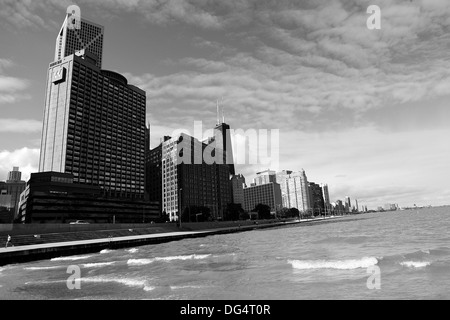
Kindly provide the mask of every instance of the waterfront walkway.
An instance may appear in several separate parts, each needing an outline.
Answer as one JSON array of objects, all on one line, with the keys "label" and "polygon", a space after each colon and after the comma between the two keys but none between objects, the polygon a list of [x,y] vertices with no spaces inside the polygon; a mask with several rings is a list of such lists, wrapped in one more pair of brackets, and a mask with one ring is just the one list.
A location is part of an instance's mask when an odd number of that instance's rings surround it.
[{"label": "waterfront walkway", "polygon": [[141,230],[137,229],[121,230],[108,230],[104,234],[102,230],[96,231],[91,231],[88,235],[94,238],[73,240],[83,232],[72,232],[69,234],[59,234],[59,238],[67,240],[56,242],[57,236],[53,234],[51,240],[44,243],[18,245],[14,243],[14,237],[12,241],[13,246],[4,247],[6,241],[1,243],[0,252],[0,265],[17,262],[37,260],[65,255],[71,255],[91,252],[98,252],[103,249],[111,249],[166,242],[180,240],[186,238],[204,237],[210,235],[246,231],[256,229],[270,228],[308,222],[315,223],[338,217],[328,217],[326,218],[304,219],[279,222],[263,223],[259,222],[254,224],[241,225],[237,222],[235,226],[231,227],[208,229],[204,230],[190,231],[160,232],[148,234],[132,234],[137,232],[142,233],[145,229]]}]

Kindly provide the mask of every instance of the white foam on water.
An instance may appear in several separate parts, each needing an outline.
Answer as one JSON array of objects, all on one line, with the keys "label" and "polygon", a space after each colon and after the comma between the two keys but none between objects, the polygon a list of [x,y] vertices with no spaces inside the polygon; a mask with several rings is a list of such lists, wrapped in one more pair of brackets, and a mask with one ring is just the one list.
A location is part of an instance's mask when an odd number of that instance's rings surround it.
[{"label": "white foam on water", "polygon": [[430,252],[427,248],[426,250],[421,250],[421,252],[428,254],[430,254]]},{"label": "white foam on water", "polygon": [[[147,281],[143,280],[134,278],[109,278],[99,276],[101,277],[81,277],[79,281],[86,283],[116,283],[124,285],[131,287],[144,287]],[[66,283],[68,280],[43,280],[41,281],[36,281],[26,282],[25,285],[47,284]]]},{"label": "white foam on water", "polygon": [[185,286],[170,286],[171,291],[172,290],[189,289],[200,289],[205,287],[203,286],[187,285]]},{"label": "white foam on water", "polygon": [[82,256],[64,257],[52,258],[51,261],[74,261],[78,260],[87,259],[91,257],[92,257],[92,255],[88,255],[86,256]]},{"label": "white foam on water", "polygon": [[146,265],[151,263],[155,260],[151,259],[129,259],[127,262],[128,265]]},{"label": "white foam on water", "polygon": [[139,279],[133,278],[116,278],[96,277],[88,277],[84,278],[80,278],[81,282],[94,283],[117,283],[125,285],[131,287],[144,287],[146,282],[147,281]]},{"label": "white foam on water", "polygon": [[195,254],[191,255],[179,256],[159,257],[156,257],[155,260],[160,261],[164,261],[183,260],[196,260],[205,259],[211,256],[211,254],[206,254],[200,255]]},{"label": "white foam on water", "polygon": [[22,269],[27,270],[34,271],[37,270],[49,270],[56,269],[65,268],[65,266],[47,266],[43,267],[26,267]]},{"label": "white foam on water", "polygon": [[126,250],[130,253],[134,253],[138,252],[138,249],[137,248],[133,248],[128,250]]},{"label": "white foam on water", "polygon": [[431,263],[430,262],[420,261],[404,261],[406,262],[401,262],[400,265],[410,268],[422,268],[431,265]]},{"label": "white foam on water", "polygon": [[104,249],[100,251],[100,254],[105,254],[110,252],[114,250],[106,249]]},{"label": "white foam on water", "polygon": [[83,264],[82,266],[85,268],[93,268],[98,267],[107,266],[115,264],[115,261],[111,262],[107,262],[95,263],[91,263]]},{"label": "white foam on water", "polygon": [[146,291],[154,291],[152,290],[156,289],[156,287],[150,286],[144,286],[143,290]]},{"label": "white foam on water", "polygon": [[376,265],[379,261],[374,257],[365,257],[361,259],[341,260],[288,260],[288,263],[290,263],[294,269],[304,270],[317,269],[330,269],[349,270],[361,268],[366,268],[370,266]]}]

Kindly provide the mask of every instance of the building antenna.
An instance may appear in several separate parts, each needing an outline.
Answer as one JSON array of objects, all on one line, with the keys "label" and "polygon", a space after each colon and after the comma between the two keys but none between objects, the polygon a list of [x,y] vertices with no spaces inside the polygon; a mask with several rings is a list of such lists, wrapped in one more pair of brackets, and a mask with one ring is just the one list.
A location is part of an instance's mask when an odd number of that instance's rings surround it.
[{"label": "building antenna", "polygon": [[216,101],[217,105],[217,125],[221,124],[220,123],[219,112],[219,100]]},{"label": "building antenna", "polygon": [[[224,110],[223,104],[222,106],[222,123],[225,123]],[[222,97],[222,101],[223,103],[223,99]]]}]

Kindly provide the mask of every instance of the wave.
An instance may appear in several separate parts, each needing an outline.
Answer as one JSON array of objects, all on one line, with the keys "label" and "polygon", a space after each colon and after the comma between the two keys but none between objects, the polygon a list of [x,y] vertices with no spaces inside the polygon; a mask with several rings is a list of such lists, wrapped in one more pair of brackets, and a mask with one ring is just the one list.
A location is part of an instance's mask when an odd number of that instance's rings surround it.
[{"label": "wave", "polygon": [[323,260],[288,260],[288,263],[290,263],[294,269],[304,270],[315,269],[333,269],[348,270],[360,268],[366,268],[370,266],[376,265],[378,262],[377,258],[373,257],[365,257],[358,260],[357,259],[349,260],[329,260],[331,261]]},{"label": "wave", "polygon": [[143,290],[146,291],[154,291],[152,290],[156,289],[156,287],[150,286],[144,286]]},{"label": "wave", "polygon": [[131,287],[144,287],[146,282],[147,281],[139,279],[133,278],[116,278],[96,277],[89,277],[85,278],[80,278],[81,282],[96,283],[117,283],[125,285]]},{"label": "wave", "polygon": [[100,251],[100,254],[105,254],[110,252],[114,250],[106,249],[104,249]]},{"label": "wave", "polygon": [[51,261],[73,261],[78,260],[87,259],[91,257],[92,257],[92,255],[88,255],[86,256],[82,256],[64,257],[52,258]]},{"label": "wave", "polygon": [[134,253],[138,252],[138,249],[137,248],[133,248],[128,250],[126,250],[130,253]]},{"label": "wave", "polygon": [[43,267],[26,267],[22,269],[27,270],[34,271],[37,270],[52,270],[56,269],[65,268],[65,266],[47,266]]},{"label": "wave", "polygon": [[128,265],[146,265],[151,263],[155,261],[152,259],[129,259],[127,262]]},{"label": "wave", "polygon": [[[131,287],[144,287],[146,284],[146,280],[144,280],[133,278],[109,278],[99,276],[101,277],[84,277],[80,278],[80,281],[86,283],[116,283],[125,285]],[[44,280],[40,281],[34,281],[26,282],[25,285],[49,284],[63,283],[67,283],[67,280]]]},{"label": "wave", "polygon": [[189,289],[201,289],[205,287],[203,286],[187,285],[185,286],[170,286],[171,291],[172,290]]},{"label": "wave", "polygon": [[194,254],[190,255],[178,256],[160,257],[156,257],[155,260],[158,261],[163,261],[182,260],[196,260],[205,259],[211,256],[211,254],[202,254],[200,255]]},{"label": "wave", "polygon": [[115,264],[114,260],[113,262],[107,262],[95,263],[91,263],[83,264],[82,266],[86,268],[92,268],[106,266]]},{"label": "wave", "polygon": [[431,263],[426,261],[403,261],[405,262],[401,262],[400,265],[410,268],[422,268],[431,265]]}]

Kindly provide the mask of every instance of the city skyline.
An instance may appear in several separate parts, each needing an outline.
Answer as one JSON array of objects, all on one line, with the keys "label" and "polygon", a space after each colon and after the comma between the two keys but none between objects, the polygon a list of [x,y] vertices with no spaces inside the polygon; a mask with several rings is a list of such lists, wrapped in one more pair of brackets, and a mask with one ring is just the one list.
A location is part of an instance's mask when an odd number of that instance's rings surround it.
[{"label": "city skyline", "polygon": [[[449,165],[450,148],[443,138],[450,133],[445,120],[450,118],[447,109],[450,65],[447,59],[443,18],[450,8],[445,2],[434,1],[432,5],[423,3],[402,3],[394,7],[389,0],[381,7],[384,20],[383,35],[366,29],[364,5],[345,7],[338,1],[316,4],[305,2],[296,10],[288,10],[289,6],[255,6],[253,14],[243,1],[241,9],[217,2],[208,7],[196,6],[182,2],[158,9],[145,5],[140,9],[128,4],[95,3],[79,2],[83,17],[97,22],[109,30],[105,39],[105,52],[103,62],[105,69],[115,67],[133,83],[147,91],[148,119],[151,124],[151,146],[156,147],[161,138],[178,128],[191,128],[194,120],[201,120],[211,128],[215,123],[217,98],[222,97],[226,120],[233,128],[280,129],[280,169],[298,171],[305,168],[311,180],[329,184],[331,202],[349,196],[373,208],[388,202],[402,205],[447,205],[450,192],[444,177]],[[6,4],[6,10],[2,13],[0,41],[5,44],[0,51],[0,102],[3,112],[0,122],[0,180],[4,179],[13,166],[19,166],[25,179],[38,168],[46,67],[54,55],[53,44],[69,2],[46,1],[19,6],[16,2],[0,1]],[[269,169],[263,166],[236,165],[236,172],[244,175],[249,182],[257,172]],[[303,10],[316,15],[318,21],[307,20]],[[336,42],[339,35],[345,37],[341,45]],[[417,5],[426,14],[418,16]],[[422,62],[421,55],[429,58]]]}]

